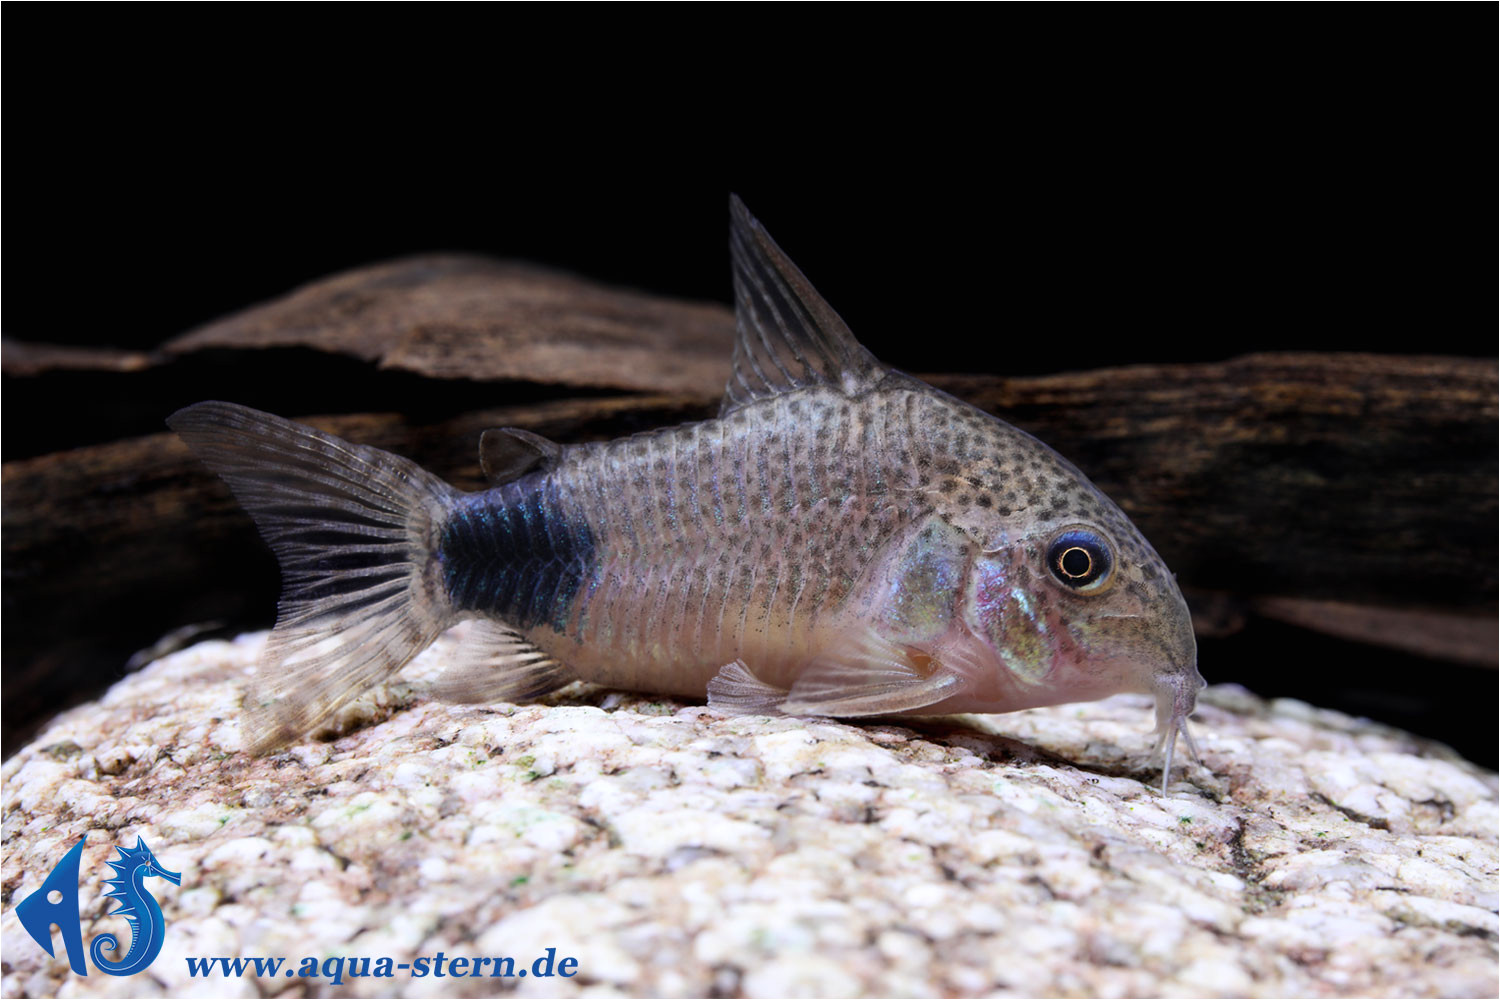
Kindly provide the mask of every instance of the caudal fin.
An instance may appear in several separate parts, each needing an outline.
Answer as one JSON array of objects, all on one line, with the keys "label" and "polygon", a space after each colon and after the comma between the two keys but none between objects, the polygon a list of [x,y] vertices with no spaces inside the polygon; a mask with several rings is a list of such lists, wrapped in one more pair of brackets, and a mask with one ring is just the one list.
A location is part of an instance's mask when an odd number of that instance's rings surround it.
[{"label": "caudal fin", "polygon": [[337,709],[395,672],[433,641],[455,619],[432,557],[444,514],[457,491],[404,458],[370,447],[352,444],[309,427],[236,404],[213,401],[192,405],[173,414],[166,423],[222,478],[252,517],[280,563],[283,587],[277,621],[246,699],[248,749],[257,754],[303,736]]}]

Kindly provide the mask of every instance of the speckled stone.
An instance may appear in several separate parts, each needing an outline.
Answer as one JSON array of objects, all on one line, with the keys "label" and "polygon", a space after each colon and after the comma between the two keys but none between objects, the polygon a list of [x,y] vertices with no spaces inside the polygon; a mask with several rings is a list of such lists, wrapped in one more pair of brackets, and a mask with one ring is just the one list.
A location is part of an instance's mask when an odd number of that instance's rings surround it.
[{"label": "speckled stone", "polygon": [[[5,996],[637,996],[1140,996],[1494,996],[1497,992],[1497,777],[1413,736],[1293,701],[1264,702],[1235,687],[1208,690],[1193,724],[1206,765],[1178,770],[1169,799],[1153,791],[1149,706],[1142,697],[984,717],[863,724],[718,715],[705,707],[575,686],[539,705],[451,706],[426,701],[422,690],[456,640],[449,635],[391,684],[344,711],[333,733],[262,760],[242,755],[236,701],[265,636],[187,648],[121,681],[100,702],[69,711],[3,766],[3,990]],[[75,976],[26,937],[13,911],[83,834],[83,940],[124,921],[106,917],[101,881],[113,847],[143,837],[183,884],[148,881],[169,922],[161,956],[138,977]],[[189,979],[186,956],[334,956],[510,956],[527,965],[549,947],[579,963],[575,979],[349,978],[340,986],[301,977]]]}]

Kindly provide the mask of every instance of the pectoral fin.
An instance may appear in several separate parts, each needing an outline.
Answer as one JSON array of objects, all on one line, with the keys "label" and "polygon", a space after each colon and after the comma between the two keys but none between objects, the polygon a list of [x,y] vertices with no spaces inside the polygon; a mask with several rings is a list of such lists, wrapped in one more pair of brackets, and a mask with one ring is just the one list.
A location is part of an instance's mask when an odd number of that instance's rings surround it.
[{"label": "pectoral fin", "polygon": [[819,656],[800,676],[780,710],[786,714],[842,717],[892,714],[915,711],[932,706],[960,692],[963,683],[959,676],[947,671],[923,653],[866,635]]}]

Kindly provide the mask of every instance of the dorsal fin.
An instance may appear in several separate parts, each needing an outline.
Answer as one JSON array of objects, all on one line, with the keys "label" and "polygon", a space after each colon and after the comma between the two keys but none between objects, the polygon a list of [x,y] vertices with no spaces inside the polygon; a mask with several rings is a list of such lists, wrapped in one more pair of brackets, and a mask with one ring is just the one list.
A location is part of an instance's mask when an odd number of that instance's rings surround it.
[{"label": "dorsal fin", "polygon": [[562,452],[562,446],[539,435],[518,428],[499,428],[487,430],[481,435],[479,451],[482,470],[491,485],[496,486],[516,479],[530,471],[547,468],[555,464]]},{"label": "dorsal fin", "polygon": [[838,386],[851,395],[875,385],[886,370],[854,337],[847,326],[735,195],[731,195],[731,250],[736,306],[737,333],[733,367],[719,414],[725,415],[751,402],[815,384]]}]

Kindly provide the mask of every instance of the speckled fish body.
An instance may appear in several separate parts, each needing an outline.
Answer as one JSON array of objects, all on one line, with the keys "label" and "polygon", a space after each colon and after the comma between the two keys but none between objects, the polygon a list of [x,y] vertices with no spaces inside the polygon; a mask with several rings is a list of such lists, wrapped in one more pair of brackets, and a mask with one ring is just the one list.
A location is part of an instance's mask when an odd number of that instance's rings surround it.
[{"label": "speckled fish body", "polygon": [[[942,701],[919,706],[925,712],[1000,711],[1114,693],[1065,625],[1070,598],[1032,576],[1032,566],[1045,563],[1028,526],[1092,502],[1116,534],[1129,538],[1127,521],[1041,443],[911,379],[853,401],[821,386],[782,395],[715,420],[567,450],[557,469],[466,498],[453,508],[439,554],[454,607],[507,622],[582,679],[622,688],[701,697],[723,665],[741,659],[770,687],[789,690],[817,658],[878,643],[917,666],[965,670],[964,686]],[[1150,652],[1162,659],[1193,657],[1181,634],[1161,634]],[[1016,484],[996,495],[974,486],[988,480]],[[1129,556],[1142,567],[1141,583],[1150,583],[1161,570]]]},{"label": "speckled fish body", "polygon": [[300,736],[340,704],[392,672],[455,621],[476,617],[485,624],[439,688],[445,698],[491,701],[533,696],[577,679],[633,690],[703,698],[728,711],[840,716],[998,712],[1138,691],[1155,694],[1166,758],[1201,685],[1188,612],[1170,573],[1122,511],[1049,447],[995,418],[874,360],[737,201],[732,236],[739,334],[728,391],[719,418],[606,442],[563,447],[516,429],[487,432],[481,452],[492,489],[461,494],[401,459],[231,404],[198,404],[171,422],[230,483],[282,560],[287,593],[250,707],[265,747]]}]

